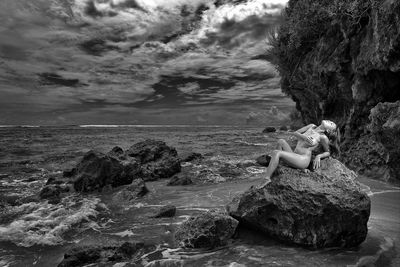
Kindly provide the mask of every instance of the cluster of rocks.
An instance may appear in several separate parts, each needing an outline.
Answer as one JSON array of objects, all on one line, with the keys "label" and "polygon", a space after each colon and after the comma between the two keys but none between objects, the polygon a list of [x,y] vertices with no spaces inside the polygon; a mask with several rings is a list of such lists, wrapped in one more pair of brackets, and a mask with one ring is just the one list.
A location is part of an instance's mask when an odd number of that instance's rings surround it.
[{"label": "cluster of rocks", "polygon": [[282,166],[278,174],[263,188],[252,187],[242,194],[235,197],[226,209],[229,214],[218,212],[210,212],[191,218],[180,226],[175,235],[175,239],[180,246],[197,248],[212,248],[216,246],[226,245],[235,232],[238,222],[243,226],[262,233],[286,243],[308,247],[318,248],[333,247],[350,247],[357,246],[365,240],[368,231],[367,224],[370,213],[370,199],[362,187],[355,179],[357,175],[337,160],[329,158],[321,161],[321,167],[313,173],[305,173],[300,170]]},{"label": "cluster of rocks", "polygon": [[[311,173],[306,173],[300,170],[284,166],[279,166],[279,171],[265,187],[261,188],[251,187],[243,193],[238,195],[226,207],[226,211],[212,210],[190,218],[175,229],[174,239],[177,246],[192,248],[202,248],[209,249],[229,244],[237,231],[238,227],[245,227],[289,244],[315,248],[336,247],[350,247],[357,246],[365,240],[368,231],[367,224],[370,213],[370,199],[362,187],[356,180],[357,175],[336,159],[328,158],[321,161],[321,168]],[[155,246],[141,243],[124,243],[119,245],[77,247],[65,254],[64,259],[59,266],[81,266],[94,263],[99,264],[109,264],[123,261],[137,264],[141,255],[155,249]],[[176,207],[169,205],[160,208],[151,218],[172,217],[176,215]],[[144,180],[133,179],[134,188],[129,191],[134,192],[132,196],[123,189],[120,194],[129,194],[124,199],[144,195],[145,191],[137,189]],[[129,162],[128,158],[124,157],[118,159]]]},{"label": "cluster of rocks", "polygon": [[151,181],[163,178],[168,178],[181,171],[181,160],[178,156],[177,152],[174,148],[167,146],[163,141],[147,140],[135,144],[125,151],[119,147],[115,147],[106,154],[92,150],[86,153],[78,164],[73,169],[63,172],[62,176],[58,175],[49,178],[46,184],[39,194],[42,199],[47,199],[52,202],[58,202],[63,195],[72,192],[81,192],[86,193],[103,191],[107,189],[123,186],[127,186],[114,197],[128,199],[144,196],[148,191],[145,185],[145,181]]}]

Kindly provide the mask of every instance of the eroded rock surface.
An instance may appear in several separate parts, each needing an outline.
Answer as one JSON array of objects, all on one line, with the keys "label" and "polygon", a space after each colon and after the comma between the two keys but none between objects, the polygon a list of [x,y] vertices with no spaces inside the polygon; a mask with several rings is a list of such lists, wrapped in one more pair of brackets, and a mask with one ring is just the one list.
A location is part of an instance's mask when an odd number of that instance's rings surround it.
[{"label": "eroded rock surface", "polygon": [[127,151],[127,155],[137,159],[141,165],[141,171],[140,175],[145,181],[157,180],[161,178],[169,178],[175,174],[181,171],[180,159],[178,157],[177,151],[173,148],[166,145],[165,142],[154,140],[145,140],[145,141],[137,143],[129,148]]},{"label": "eroded rock surface", "polygon": [[239,222],[225,213],[217,211],[209,211],[205,213],[194,217],[191,217],[186,221],[180,225],[175,234],[175,239],[179,246],[193,248],[214,248],[218,246],[222,246],[227,244],[229,240],[233,235]]},{"label": "eroded rock surface", "polygon": [[132,181],[132,183],[123,188],[114,195],[112,199],[114,203],[118,203],[121,204],[130,202],[142,197],[146,195],[149,191],[145,184],[145,182],[140,178]]},{"label": "eroded rock surface", "polygon": [[349,247],[356,246],[365,240],[368,231],[367,224],[370,213],[370,199],[355,179],[356,175],[337,160],[331,158],[322,160],[321,167],[317,172],[305,173],[303,171],[282,166],[279,175],[274,176],[271,182],[261,189],[253,187],[235,198],[227,207],[229,214],[240,221],[243,225],[271,236],[288,243],[310,247],[320,248],[329,247]]}]

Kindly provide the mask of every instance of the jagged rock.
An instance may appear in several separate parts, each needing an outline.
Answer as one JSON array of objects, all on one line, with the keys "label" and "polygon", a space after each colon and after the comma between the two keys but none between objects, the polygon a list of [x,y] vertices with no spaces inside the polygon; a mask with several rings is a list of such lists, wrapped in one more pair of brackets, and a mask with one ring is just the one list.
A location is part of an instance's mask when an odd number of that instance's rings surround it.
[{"label": "jagged rock", "polygon": [[47,199],[49,202],[50,203],[54,204],[59,203],[61,199],[61,195],[64,193],[67,193],[71,191],[70,187],[69,186],[64,184],[60,185],[48,184],[50,185],[45,185],[40,192],[39,195],[41,199]]},{"label": "jagged rock", "polygon": [[136,266],[140,266],[140,257],[145,254],[156,249],[155,245],[147,245],[141,242],[134,243],[132,242],[126,242],[121,244],[115,244],[103,246],[99,245],[92,245],[80,246],[74,247],[64,254],[64,257],[61,263],[59,263],[58,267],[76,267],[85,266],[91,264],[96,264],[96,266],[102,264],[101,266],[112,266],[116,262],[128,261],[133,262],[138,261]]},{"label": "jagged rock", "polygon": [[263,131],[261,132],[266,133],[276,132],[276,128],[271,126],[266,127]]},{"label": "jagged rock", "polygon": [[128,185],[114,195],[113,200],[116,203],[124,203],[128,202],[133,201],[146,195],[149,191],[145,184],[145,182],[141,179],[134,179],[131,184]]},{"label": "jagged rock", "polygon": [[203,159],[203,155],[199,153],[193,152],[190,153],[181,157],[181,162],[191,162],[196,160],[197,161],[201,160]]},{"label": "jagged rock", "polygon": [[130,167],[125,167],[119,160],[99,152],[91,150],[85,154],[82,160],[78,164],[75,171],[72,173],[76,174],[72,177],[75,190],[79,192],[91,192],[102,189],[105,185],[110,185],[113,187],[129,184],[133,181],[134,177],[131,175]]},{"label": "jagged rock", "polygon": [[393,103],[381,103],[372,109],[369,117],[371,122],[367,128],[370,131],[347,145],[348,150],[344,152],[344,162],[351,168],[364,175],[381,180],[395,182],[399,183],[400,179],[400,153],[398,148],[400,147],[400,131],[399,127],[400,121],[400,101]]},{"label": "jagged rock", "polygon": [[220,246],[226,245],[235,232],[238,222],[238,221],[224,213],[216,211],[210,211],[194,217],[191,217],[186,221],[180,225],[175,234],[175,240],[181,247],[202,248],[213,248]]},{"label": "jagged rock", "polygon": [[172,205],[167,205],[162,207],[161,207],[159,211],[152,217],[156,218],[167,217],[171,217],[175,216],[176,212],[176,207]]},{"label": "jagged rock", "polygon": [[130,147],[127,153],[128,156],[136,158],[140,162],[141,166],[140,175],[143,179],[147,181],[156,180],[162,178],[168,178],[181,171],[181,167],[179,158],[175,149],[170,147],[165,144],[165,142],[153,140],[148,140],[141,142],[137,143]]},{"label": "jagged rock", "polygon": [[390,177],[396,179],[400,182],[400,112],[400,100],[394,103],[380,103],[372,109],[369,117],[371,122],[368,127],[371,131],[376,137],[379,142],[384,146],[387,152],[388,157],[386,162],[388,167],[389,167]]},{"label": "jagged rock", "polygon": [[179,173],[173,176],[170,180],[167,185],[170,186],[188,185],[193,184],[193,182],[188,173],[184,172],[185,173]]},{"label": "jagged rock", "polygon": [[127,159],[127,155],[126,154],[122,148],[118,146],[116,146],[111,149],[113,150],[110,150],[107,154],[107,155],[115,158],[119,160],[125,160]]},{"label": "jagged rock", "polygon": [[227,207],[229,214],[240,221],[243,225],[271,236],[288,243],[316,248],[331,247],[348,247],[357,246],[365,240],[368,231],[367,224],[370,213],[370,200],[366,193],[362,191],[361,185],[353,179],[357,176],[335,159],[329,158],[321,161],[321,167],[318,171],[307,174],[300,170],[281,166],[280,174],[272,178],[271,182],[261,189],[253,187],[235,198]]},{"label": "jagged rock", "polygon": [[268,155],[263,155],[259,156],[257,159],[256,157],[256,161],[259,165],[263,166],[268,167],[269,163],[271,159],[272,158]]}]

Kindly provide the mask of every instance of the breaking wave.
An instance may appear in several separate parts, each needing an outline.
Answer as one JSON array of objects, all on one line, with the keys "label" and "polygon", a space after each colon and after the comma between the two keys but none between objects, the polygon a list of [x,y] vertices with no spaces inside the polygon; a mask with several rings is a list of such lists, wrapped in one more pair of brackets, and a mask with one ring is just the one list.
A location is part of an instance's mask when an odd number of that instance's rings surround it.
[{"label": "breaking wave", "polygon": [[27,203],[15,208],[14,212],[22,215],[9,224],[0,226],[0,241],[10,241],[19,246],[29,247],[35,245],[58,245],[64,243],[63,235],[74,226],[81,223],[89,225],[93,227],[97,226],[94,220],[99,213],[99,209],[106,207],[100,203],[100,198],[83,198],[77,199],[77,196],[71,196],[63,199],[61,203],[57,204],[50,204],[47,202],[33,203],[35,202]]}]

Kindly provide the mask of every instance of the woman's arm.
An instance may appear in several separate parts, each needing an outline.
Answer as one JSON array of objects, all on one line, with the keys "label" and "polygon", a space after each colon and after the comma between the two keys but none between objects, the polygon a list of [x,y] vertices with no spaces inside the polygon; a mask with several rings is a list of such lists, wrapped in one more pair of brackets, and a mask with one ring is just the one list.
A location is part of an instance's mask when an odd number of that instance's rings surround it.
[{"label": "woman's arm", "polygon": [[316,126],[314,124],[310,124],[308,125],[303,127],[294,132],[292,132],[290,133],[298,139],[298,140],[302,140],[308,142],[310,144],[312,144],[312,139],[310,137],[306,136],[303,134],[302,133],[306,132],[309,128],[314,127]]},{"label": "woman's arm", "polygon": [[301,133],[299,134],[306,132],[309,128],[317,126],[314,124],[311,124],[307,125],[301,128],[294,132]]},{"label": "woman's arm", "polygon": [[320,140],[320,142],[324,150],[324,152],[320,154],[319,154],[315,157],[313,165],[313,169],[316,169],[320,167],[320,160],[323,158],[329,157],[330,156],[329,147],[329,140],[327,136],[323,135],[321,135]]}]

